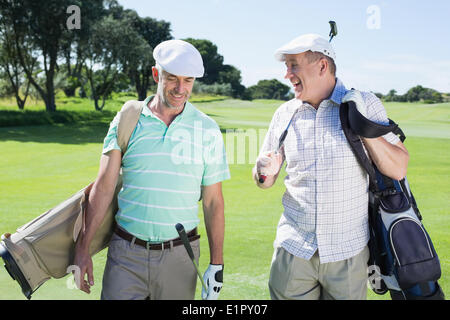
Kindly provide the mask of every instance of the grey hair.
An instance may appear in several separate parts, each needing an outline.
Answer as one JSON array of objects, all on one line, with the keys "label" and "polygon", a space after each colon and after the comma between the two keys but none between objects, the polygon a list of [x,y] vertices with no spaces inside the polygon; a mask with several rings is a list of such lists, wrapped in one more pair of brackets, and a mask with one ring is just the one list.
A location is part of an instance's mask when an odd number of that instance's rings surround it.
[{"label": "grey hair", "polygon": [[309,51],[306,52],[306,56],[308,63],[311,63],[323,58],[324,58],[328,61],[329,69],[330,73],[335,76],[336,74],[336,65],[333,59],[326,55],[320,52],[314,52],[309,50]]},{"label": "grey hair", "polygon": [[164,70],[161,65],[156,62],[155,65],[155,67],[158,71],[158,76],[160,81],[161,81]]}]

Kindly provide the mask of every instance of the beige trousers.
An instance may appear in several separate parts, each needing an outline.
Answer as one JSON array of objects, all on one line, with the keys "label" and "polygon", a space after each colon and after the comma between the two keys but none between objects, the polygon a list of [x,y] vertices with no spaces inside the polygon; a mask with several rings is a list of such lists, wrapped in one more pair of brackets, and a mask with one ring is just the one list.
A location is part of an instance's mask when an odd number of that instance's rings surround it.
[{"label": "beige trousers", "polygon": [[[183,245],[161,250],[148,250],[141,246],[128,242],[114,233],[109,246],[107,260],[104,271],[101,298],[103,300],[143,300],[147,299],[154,300],[194,300],[197,277],[196,270]],[[190,242],[197,264],[200,255],[199,238],[197,240]]]},{"label": "beige trousers", "polygon": [[304,259],[299,258],[291,254],[281,247],[275,249],[274,256],[272,262],[269,283],[270,296],[274,300],[365,300],[367,297],[367,281],[368,277],[367,268],[367,264],[369,257],[369,251],[367,245],[360,253],[353,257],[342,261],[320,264],[318,250],[309,261]]}]

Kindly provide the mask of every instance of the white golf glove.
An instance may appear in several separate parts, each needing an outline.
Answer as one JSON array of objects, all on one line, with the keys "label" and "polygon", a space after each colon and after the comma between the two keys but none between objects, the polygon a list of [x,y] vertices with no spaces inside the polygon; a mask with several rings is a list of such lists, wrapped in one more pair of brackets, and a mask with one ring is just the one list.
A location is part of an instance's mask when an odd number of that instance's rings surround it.
[{"label": "white golf glove", "polygon": [[203,279],[207,287],[207,291],[202,287],[202,300],[217,300],[219,296],[219,293],[223,285],[223,272],[224,266],[222,265],[210,264],[208,268],[204,274]]},{"label": "white golf glove", "polygon": [[367,118],[367,108],[363,98],[362,97],[360,91],[354,90],[349,90],[345,95],[342,100],[342,102],[346,102],[353,101],[356,105],[357,109],[361,114],[362,115]]},{"label": "white golf glove", "polygon": [[271,151],[257,158],[256,163],[256,169],[259,174],[265,176],[274,175],[278,173],[280,169],[281,165],[283,161],[283,157],[281,153],[275,151]]}]

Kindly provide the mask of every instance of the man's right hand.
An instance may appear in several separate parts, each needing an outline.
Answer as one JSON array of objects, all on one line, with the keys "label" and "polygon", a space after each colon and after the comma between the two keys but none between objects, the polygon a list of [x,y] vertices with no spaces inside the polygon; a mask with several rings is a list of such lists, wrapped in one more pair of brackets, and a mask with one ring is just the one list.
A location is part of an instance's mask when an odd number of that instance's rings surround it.
[{"label": "man's right hand", "polygon": [[[283,147],[280,152],[271,151],[264,154],[257,158],[256,163],[253,169],[253,177],[258,187],[265,189],[271,187],[275,182],[278,176],[281,166],[283,162]],[[264,181],[260,181],[260,180],[264,174],[265,178]]]},{"label": "man's right hand", "polygon": [[[76,246],[75,252],[74,265],[78,266],[80,271],[79,275],[74,272],[74,276],[79,276],[80,279],[75,279],[75,283],[76,283],[79,289],[90,295],[90,287],[94,285],[93,266],[92,259],[87,250],[77,247]],[[87,275],[87,280],[85,280],[85,275]]]},{"label": "man's right hand", "polygon": [[276,175],[279,172],[281,165],[283,161],[283,157],[281,153],[275,151],[271,151],[258,157],[256,161],[256,170],[259,175],[270,176]]}]

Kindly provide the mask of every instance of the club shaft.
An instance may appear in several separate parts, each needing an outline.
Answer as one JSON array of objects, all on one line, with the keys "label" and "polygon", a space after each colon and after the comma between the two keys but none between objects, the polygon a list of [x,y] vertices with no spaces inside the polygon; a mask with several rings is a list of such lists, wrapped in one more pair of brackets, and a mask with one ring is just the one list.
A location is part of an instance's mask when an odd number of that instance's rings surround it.
[{"label": "club shaft", "polygon": [[195,268],[199,278],[205,291],[207,291],[207,287],[203,280],[203,278],[201,274],[198,266],[195,260],[195,257],[191,246],[186,233],[183,225],[179,223],[176,225],[176,229],[190,258]]},{"label": "club shaft", "polygon": [[204,282],[203,278],[201,274],[198,266],[196,262],[196,261],[191,259],[191,260],[193,263],[199,278],[204,289],[206,291],[208,290],[206,284]]}]

